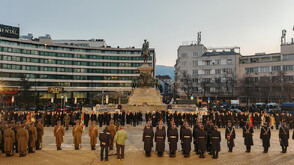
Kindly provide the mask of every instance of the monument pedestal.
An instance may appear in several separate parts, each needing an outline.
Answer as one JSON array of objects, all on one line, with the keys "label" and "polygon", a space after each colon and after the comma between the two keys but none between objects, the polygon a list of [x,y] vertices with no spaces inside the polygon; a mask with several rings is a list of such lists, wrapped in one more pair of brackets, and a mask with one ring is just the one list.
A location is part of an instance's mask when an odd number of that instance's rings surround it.
[{"label": "monument pedestal", "polygon": [[164,105],[162,100],[162,96],[160,95],[160,91],[155,89],[156,88],[148,87],[140,87],[132,90],[131,94],[128,100],[128,105],[151,105],[155,106],[160,105]]}]

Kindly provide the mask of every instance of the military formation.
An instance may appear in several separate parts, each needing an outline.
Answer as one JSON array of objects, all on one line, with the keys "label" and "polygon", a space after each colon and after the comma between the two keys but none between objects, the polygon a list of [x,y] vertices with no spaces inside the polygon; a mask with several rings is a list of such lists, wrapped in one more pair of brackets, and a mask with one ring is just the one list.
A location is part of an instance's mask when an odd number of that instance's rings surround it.
[{"label": "military formation", "polygon": [[[143,139],[145,156],[150,158],[153,146],[159,157],[164,157],[166,140],[168,142],[169,156],[175,158],[178,148],[178,143],[180,143],[182,153],[185,158],[189,157],[192,150],[202,158],[209,154],[214,158],[217,159],[221,150],[220,143],[222,138],[218,128],[225,128],[225,133],[224,138],[227,144],[228,152],[232,152],[235,145],[236,134],[235,129],[243,129],[244,144],[246,148],[246,152],[251,152],[251,148],[254,144],[253,139],[254,130],[260,129],[260,137],[264,150],[264,154],[268,152],[270,147],[271,129],[279,129],[279,137],[282,153],[286,153],[290,136],[289,130],[294,128],[294,119],[291,114],[278,112],[269,114],[265,111],[251,113],[247,112],[236,113],[228,111],[224,112],[218,111],[193,113],[161,111],[146,112],[144,117],[146,124],[143,131]],[[83,128],[81,120],[81,111],[65,112],[8,112],[2,111],[0,114],[1,123],[0,132],[0,145],[2,152],[9,156],[19,153],[20,158],[28,153],[33,153],[37,150],[42,150],[42,137],[44,134],[44,127],[54,127],[54,134],[57,150],[62,150],[62,144],[64,140],[65,131],[72,127],[73,144],[75,150],[81,149]],[[83,113],[85,129],[89,129],[90,147],[91,150],[95,150],[99,139],[101,148],[100,153],[101,160],[108,160],[108,152],[116,146],[117,150],[118,159],[124,160],[124,141],[127,137],[126,132],[123,130],[125,125],[128,127],[132,126],[134,127],[143,123],[143,114],[140,112],[132,112],[118,111],[111,113],[106,111],[97,113]],[[103,125],[107,126],[103,129],[99,130]],[[294,140],[294,133],[292,137]]]},{"label": "military formation", "polygon": [[[180,140],[182,154],[186,158],[190,157],[191,147],[193,141],[195,153],[201,158],[205,158],[206,153],[213,156],[212,158],[217,159],[219,155],[218,154],[221,150],[220,144],[221,142],[221,134],[218,130],[219,127],[225,128],[225,133],[224,138],[227,144],[228,152],[232,152],[235,145],[236,132],[235,129],[237,128],[243,129],[242,134],[246,148],[245,152],[251,152],[251,146],[254,146],[253,139],[254,129],[260,129],[260,138],[262,141],[262,145],[264,149],[263,153],[267,153],[270,147],[271,131],[275,126],[279,131],[279,138],[282,149],[282,153],[286,153],[287,151],[289,136],[289,129],[293,129],[292,123],[293,118],[291,114],[285,113],[268,114],[266,111],[251,114],[248,112],[242,113],[244,112],[239,113],[229,112],[223,113],[212,111],[214,112],[196,113],[181,113],[173,112],[165,114],[164,112],[147,112],[145,115],[147,123],[143,130],[143,138],[145,154],[146,157],[150,157],[153,145],[155,142],[155,150],[157,153],[158,157],[162,157],[165,150],[165,141],[167,140],[169,147],[169,157],[174,158],[176,154],[178,143]],[[166,130],[163,124],[166,121],[168,128]],[[293,133],[292,139],[294,139],[294,131]],[[155,133],[153,127],[156,127]],[[180,128],[178,133],[178,127]]]},{"label": "military formation", "polygon": [[40,118],[37,122],[37,123],[32,122],[28,123],[25,119],[23,122],[19,121],[15,122],[15,120],[11,120],[10,122],[4,121],[1,122],[0,141],[1,139],[0,144],[2,151],[2,153],[5,153],[7,157],[12,156],[16,153],[19,153],[20,158],[21,157],[26,156],[27,153],[33,153],[37,150],[41,150],[42,148],[42,137],[44,134],[44,130],[43,123],[42,125]]}]

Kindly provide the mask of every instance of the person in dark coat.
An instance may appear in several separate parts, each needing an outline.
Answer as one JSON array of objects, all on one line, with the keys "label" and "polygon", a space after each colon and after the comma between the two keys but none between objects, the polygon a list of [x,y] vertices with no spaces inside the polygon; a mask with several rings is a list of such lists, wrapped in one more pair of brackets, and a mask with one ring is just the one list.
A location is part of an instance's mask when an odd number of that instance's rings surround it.
[{"label": "person in dark coat", "polygon": [[210,139],[212,152],[213,157],[212,158],[216,159],[218,158],[218,154],[221,149],[220,150],[221,146],[220,148],[221,137],[221,133],[217,130],[219,128],[216,126],[214,126],[214,129],[211,133],[211,137],[210,135],[211,141]]},{"label": "person in dark coat", "polygon": [[171,127],[172,128],[168,130],[167,135],[169,146],[170,153],[170,157],[174,158],[176,153],[177,148],[178,136],[178,131],[175,124],[173,123]]},{"label": "person in dark coat", "polygon": [[193,131],[194,144],[194,148],[197,155],[199,154],[198,151],[198,147],[197,134],[199,131],[199,125],[198,121],[196,121],[196,125],[194,126]]},{"label": "person in dark coat", "polygon": [[189,127],[188,123],[185,123],[184,128],[183,127],[181,138],[183,150],[184,156],[186,158],[190,157],[191,146],[192,138],[192,133]]},{"label": "person in dark coat", "polygon": [[246,151],[248,154],[251,150],[251,146],[253,146],[253,135],[254,131],[253,126],[252,128],[247,120],[246,124],[247,125],[243,127],[243,133],[244,143],[246,146]]},{"label": "person in dark coat", "polygon": [[228,153],[229,152],[232,152],[233,150],[234,145],[235,133],[235,129],[233,128],[231,123],[228,123],[228,124],[227,128],[226,126],[225,137],[227,141],[227,145],[229,149]]},{"label": "person in dark coat", "polygon": [[204,155],[207,149],[206,146],[207,139],[207,135],[206,131],[205,131],[203,126],[201,124],[199,132],[197,132],[196,139],[197,137],[198,145],[198,151],[200,155],[199,154],[199,158],[205,158],[205,155]]},{"label": "person in dark coat", "polygon": [[282,148],[282,152],[280,153],[286,153],[287,151],[288,144],[289,134],[289,129],[287,128],[285,123],[282,123],[282,125],[279,130],[279,138],[280,144]]},{"label": "person in dark coat", "polygon": [[262,139],[263,146],[264,148],[264,152],[262,153],[268,153],[268,149],[270,146],[271,131],[269,127],[267,126],[267,122],[264,122],[264,126],[261,128],[260,135],[260,139]]},{"label": "person in dark coat", "polygon": [[156,150],[158,153],[158,157],[162,157],[163,155],[164,149],[165,151],[165,146],[166,132],[162,124],[159,124],[158,129],[156,129],[155,138],[156,146]]},{"label": "person in dark coat", "polygon": [[101,149],[100,158],[101,161],[103,161],[103,160],[104,150],[105,152],[105,161],[108,161],[108,153],[109,143],[111,136],[110,138],[110,134],[108,130],[108,129],[107,125],[104,130],[101,133],[100,131],[99,137]]},{"label": "person in dark coat", "polygon": [[145,127],[143,131],[143,139],[144,145],[145,155],[146,157],[150,157],[151,156],[151,152],[153,145],[153,139],[154,135],[153,128],[152,128],[150,123],[148,123]]},{"label": "person in dark coat", "polygon": [[102,127],[103,123],[103,117],[104,119],[103,115],[104,116],[102,112],[100,112],[98,116],[99,127]]}]

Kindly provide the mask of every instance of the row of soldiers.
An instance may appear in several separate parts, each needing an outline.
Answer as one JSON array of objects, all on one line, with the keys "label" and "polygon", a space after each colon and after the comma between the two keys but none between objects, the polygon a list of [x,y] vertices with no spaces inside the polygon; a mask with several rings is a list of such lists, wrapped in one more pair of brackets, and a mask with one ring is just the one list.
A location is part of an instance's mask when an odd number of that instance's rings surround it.
[{"label": "row of soldiers", "polygon": [[[198,154],[200,158],[204,158],[207,151],[214,159],[218,159],[218,154],[221,149],[220,145],[221,139],[221,134],[218,130],[218,126],[214,125],[214,123],[207,121],[206,126],[199,122],[196,122],[192,132],[186,120],[180,128],[180,135],[173,120],[166,130],[161,120],[160,124],[156,127],[154,135],[153,127],[150,120],[144,128],[143,133],[143,138],[145,154],[146,157],[150,157],[153,144],[154,140],[156,144],[156,150],[159,157],[162,157],[165,150],[165,142],[167,137],[169,148],[169,156],[174,158],[177,148],[177,144],[179,140],[181,141],[182,153],[184,156],[186,158],[190,156],[191,146],[193,140],[195,153]],[[246,147],[246,151],[247,153],[251,152],[251,146],[253,146],[253,140],[254,128],[252,124],[248,120],[243,127],[243,132],[244,144]],[[271,130],[267,123],[268,122],[264,122],[260,132],[260,138],[262,141],[262,145],[264,149],[263,153],[267,153],[270,146]],[[235,147],[235,142],[236,134],[235,129],[230,121],[229,122],[225,129],[225,138],[227,142],[228,152],[233,152],[233,148]],[[286,123],[283,122],[279,129],[279,135],[280,145],[282,148],[282,153],[286,153],[287,151],[289,135],[289,130],[286,126]],[[294,140],[294,130],[292,138]]]},{"label": "row of soldiers", "polygon": [[27,151],[30,153],[34,153],[36,149],[37,150],[41,150],[42,146],[42,137],[44,134],[44,130],[43,125],[39,119],[36,124],[33,122],[28,123],[30,124],[26,124],[27,122],[25,119],[22,124],[20,121],[15,122],[13,119],[11,122],[4,121],[1,123],[0,140],[0,144],[2,152],[3,153],[5,153],[7,157],[10,156],[14,155],[14,153],[19,153],[19,156],[22,157],[26,155]]}]

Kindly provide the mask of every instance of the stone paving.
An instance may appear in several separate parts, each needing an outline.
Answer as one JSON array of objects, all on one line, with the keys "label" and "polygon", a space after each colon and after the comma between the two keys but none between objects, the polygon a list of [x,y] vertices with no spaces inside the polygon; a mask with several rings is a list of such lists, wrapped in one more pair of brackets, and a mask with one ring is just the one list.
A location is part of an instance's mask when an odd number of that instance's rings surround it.
[{"label": "stone paving", "polygon": [[[241,129],[236,129],[236,134],[235,147],[232,153],[228,153],[228,151],[224,137],[224,129],[219,129],[222,135],[221,150],[222,150],[219,154],[219,159],[212,159],[210,155],[206,155],[206,158],[200,159],[193,151],[190,158],[184,158],[180,151],[180,143],[178,143],[178,150],[176,158],[169,158],[168,153],[164,152],[164,157],[158,158],[154,151],[149,159],[144,156],[142,137],[143,126],[141,125],[137,127],[125,127],[129,137],[126,142],[125,160],[116,160],[115,151],[110,151],[109,162],[101,162],[99,156],[100,150],[97,144],[97,151],[91,151],[89,143],[88,130],[83,135],[82,140],[83,142],[81,150],[76,151],[73,147],[71,133],[72,129],[66,130],[64,139],[64,143],[62,146],[63,151],[56,151],[55,140],[53,134],[53,127],[46,127],[43,139],[43,150],[30,154],[25,157],[18,157],[18,153],[11,157],[6,157],[2,153],[0,157],[0,164],[19,164],[23,165],[30,164],[47,164],[62,165],[69,164],[73,165],[78,164],[88,165],[93,164],[124,164],[128,165],[147,164],[222,164],[260,164],[258,165],[267,164],[294,164],[294,140],[289,139],[289,143],[288,152],[285,154],[280,153],[281,149],[278,138],[278,130],[272,130],[271,146],[268,154],[261,153],[263,150],[261,142],[259,138],[260,130],[254,130],[254,145],[251,153],[246,153]],[[168,151],[168,146],[166,141],[166,151]],[[291,130],[290,137],[292,137],[293,130]],[[99,131],[103,130],[99,127]],[[194,148],[193,144],[191,148]]]}]

